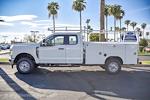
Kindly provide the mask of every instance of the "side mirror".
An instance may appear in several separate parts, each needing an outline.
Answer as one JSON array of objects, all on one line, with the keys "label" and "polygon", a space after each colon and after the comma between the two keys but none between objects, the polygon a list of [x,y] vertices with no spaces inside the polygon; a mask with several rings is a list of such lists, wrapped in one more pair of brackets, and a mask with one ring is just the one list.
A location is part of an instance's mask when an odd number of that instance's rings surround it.
[{"label": "side mirror", "polygon": [[43,46],[46,46],[46,40],[44,38],[41,45]]}]

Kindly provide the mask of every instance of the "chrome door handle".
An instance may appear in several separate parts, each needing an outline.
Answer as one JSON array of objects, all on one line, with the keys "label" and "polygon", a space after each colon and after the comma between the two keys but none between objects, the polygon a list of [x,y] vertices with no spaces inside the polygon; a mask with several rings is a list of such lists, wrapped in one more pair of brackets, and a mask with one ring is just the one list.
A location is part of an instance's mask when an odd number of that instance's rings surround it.
[{"label": "chrome door handle", "polygon": [[58,48],[58,50],[64,50],[64,48]]}]

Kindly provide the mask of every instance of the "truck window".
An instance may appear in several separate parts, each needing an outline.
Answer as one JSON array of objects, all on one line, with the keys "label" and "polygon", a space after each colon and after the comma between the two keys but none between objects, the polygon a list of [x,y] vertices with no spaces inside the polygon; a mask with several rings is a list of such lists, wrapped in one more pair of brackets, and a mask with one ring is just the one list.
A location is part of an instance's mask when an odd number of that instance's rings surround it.
[{"label": "truck window", "polygon": [[52,39],[51,43],[52,41],[52,45],[63,45],[64,43],[64,36],[57,36],[53,39]]},{"label": "truck window", "polygon": [[69,36],[69,45],[76,45],[77,43],[77,36]]},{"label": "truck window", "polygon": [[64,43],[64,36],[55,36],[48,38],[46,41],[46,46],[50,46],[63,45]]}]

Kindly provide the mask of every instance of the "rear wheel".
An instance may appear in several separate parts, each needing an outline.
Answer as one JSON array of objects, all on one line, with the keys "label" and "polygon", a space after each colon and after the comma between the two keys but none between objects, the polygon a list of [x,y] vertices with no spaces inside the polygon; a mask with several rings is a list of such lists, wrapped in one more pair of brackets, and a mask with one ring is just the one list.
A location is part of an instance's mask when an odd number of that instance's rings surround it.
[{"label": "rear wheel", "polygon": [[35,66],[34,67],[35,64],[33,63],[35,62],[28,58],[20,58],[22,59],[18,60],[17,64],[15,65],[17,65],[17,69],[19,73],[23,74],[27,74],[33,71],[33,70]]},{"label": "rear wheel", "polygon": [[117,58],[113,58],[108,60],[107,60],[105,64],[105,69],[107,73],[112,74],[116,74],[120,72],[121,70],[121,64],[120,60],[116,59]]}]

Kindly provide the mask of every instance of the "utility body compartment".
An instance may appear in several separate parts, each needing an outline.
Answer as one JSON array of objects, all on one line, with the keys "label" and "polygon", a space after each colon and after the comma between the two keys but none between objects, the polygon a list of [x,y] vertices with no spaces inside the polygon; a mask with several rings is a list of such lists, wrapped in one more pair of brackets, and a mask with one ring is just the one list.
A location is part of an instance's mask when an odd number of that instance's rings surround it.
[{"label": "utility body compartment", "polygon": [[138,51],[137,53],[138,44],[136,43],[131,42],[133,43],[125,42],[126,43],[121,42],[119,43],[113,42],[86,42],[85,45],[85,64],[105,64],[106,59],[110,58],[111,57],[117,57],[121,59],[124,65],[125,64],[137,64],[137,57]]}]

